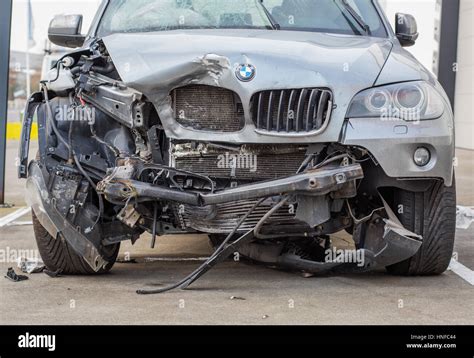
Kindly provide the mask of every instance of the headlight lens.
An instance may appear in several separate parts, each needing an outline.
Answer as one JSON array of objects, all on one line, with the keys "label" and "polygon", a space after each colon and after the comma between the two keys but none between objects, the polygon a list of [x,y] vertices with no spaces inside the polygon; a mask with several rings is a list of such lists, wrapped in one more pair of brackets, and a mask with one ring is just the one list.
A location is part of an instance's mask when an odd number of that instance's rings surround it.
[{"label": "headlight lens", "polygon": [[371,111],[375,112],[380,111],[389,106],[391,100],[390,93],[382,89],[380,90],[374,90],[370,92],[366,99],[366,107]]},{"label": "headlight lens", "polygon": [[409,82],[404,83],[374,88],[369,89],[357,94],[350,105],[347,117],[354,118],[377,117],[383,119],[400,119],[408,121],[413,121],[435,119],[441,116],[444,112],[444,102],[440,94],[431,86],[425,82]]}]

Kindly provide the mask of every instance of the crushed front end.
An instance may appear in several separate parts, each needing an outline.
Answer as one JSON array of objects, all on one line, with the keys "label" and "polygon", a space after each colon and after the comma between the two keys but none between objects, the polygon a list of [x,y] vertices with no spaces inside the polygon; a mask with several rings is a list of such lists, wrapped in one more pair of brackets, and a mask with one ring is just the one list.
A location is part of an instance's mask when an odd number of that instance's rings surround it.
[{"label": "crushed front end", "polygon": [[[442,147],[451,147],[449,128],[432,128],[432,139],[417,137],[415,124],[403,123],[410,135],[400,138],[392,123],[379,123],[369,133],[353,130],[366,123],[364,119],[353,123],[346,116],[348,105],[356,93],[374,85],[373,80],[354,76],[349,90],[342,91],[345,81],[332,66],[325,77],[300,67],[292,69],[292,80],[276,81],[258,72],[252,84],[239,80],[234,63],[242,63],[242,58],[222,39],[216,40],[227,56],[207,54],[189,45],[196,52],[180,53],[162,65],[151,65],[149,52],[144,51],[136,56],[125,55],[126,35],[114,36],[95,42],[89,48],[71,53],[60,61],[41,91],[32,97],[27,107],[20,158],[20,178],[28,177],[29,201],[39,221],[52,237],[65,241],[96,273],[113,264],[120,242],[127,240],[134,242],[146,231],[152,235],[152,247],[159,236],[188,233],[204,233],[210,235],[217,249],[208,263],[177,286],[186,287],[216,263],[236,251],[257,261],[313,273],[340,269],[358,271],[390,266],[413,257],[422,245],[423,236],[406,229],[397,217],[397,189],[423,193],[438,180],[452,180],[443,168],[449,155]],[[437,153],[437,163],[422,170],[411,166],[405,171],[395,164],[389,148],[418,148],[420,143]],[[327,261],[327,253],[332,249],[330,235],[346,230],[353,236],[354,251],[365,256],[364,264]],[[34,114],[38,116],[40,148],[37,158],[28,166],[28,147],[31,124]],[[266,40],[257,38],[249,47],[255,53],[253,71],[266,71],[258,47]],[[277,60],[282,54],[269,49],[267,56],[275,61],[272,67],[282,73],[289,65]],[[159,48],[166,47],[173,38],[150,35],[145,39]],[[381,48],[389,54],[391,46],[378,39]],[[303,42],[294,42],[299,49],[310,48]],[[366,54],[373,44],[367,44],[360,52]],[[370,78],[376,78],[381,69],[380,64]]]}]

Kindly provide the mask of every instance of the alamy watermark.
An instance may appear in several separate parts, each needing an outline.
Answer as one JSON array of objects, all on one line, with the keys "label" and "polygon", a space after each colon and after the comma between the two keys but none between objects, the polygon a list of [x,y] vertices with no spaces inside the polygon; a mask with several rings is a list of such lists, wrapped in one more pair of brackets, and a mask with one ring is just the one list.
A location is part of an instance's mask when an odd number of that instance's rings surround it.
[{"label": "alamy watermark", "polygon": [[227,153],[218,156],[217,161],[217,167],[220,169],[229,169],[233,170],[240,169],[247,169],[254,174],[258,168],[258,159],[257,155],[248,153],[243,153],[235,154]]},{"label": "alamy watermark", "polygon": [[34,335],[27,332],[27,333],[18,337],[18,348],[38,349],[43,348],[53,353],[56,349],[56,335]]},{"label": "alamy watermark", "polygon": [[6,249],[0,249],[0,263],[16,263],[22,258],[26,258],[34,260],[39,260],[40,256],[38,250],[26,249],[13,249],[9,247],[4,248]]},{"label": "alamy watermark", "polygon": [[325,251],[325,263],[355,264],[359,267],[365,267],[365,256],[363,250],[345,250],[334,248]]},{"label": "alamy watermark", "polygon": [[382,121],[406,121],[417,124],[421,121],[421,113],[420,109],[402,109],[395,106],[389,106],[381,110],[380,117]]},{"label": "alamy watermark", "polygon": [[56,121],[61,122],[86,122],[90,125],[95,124],[96,109],[94,107],[86,106],[79,106],[75,107],[66,105],[62,106],[56,107],[55,113],[55,117]]}]

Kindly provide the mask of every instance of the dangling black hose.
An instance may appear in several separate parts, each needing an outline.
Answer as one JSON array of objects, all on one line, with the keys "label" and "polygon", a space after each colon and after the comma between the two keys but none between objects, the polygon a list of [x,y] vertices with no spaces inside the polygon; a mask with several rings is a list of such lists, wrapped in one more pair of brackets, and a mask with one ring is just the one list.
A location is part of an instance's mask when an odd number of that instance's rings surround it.
[{"label": "dangling black hose", "polygon": [[[247,213],[247,214],[242,217],[237,225],[234,229],[226,238],[223,242],[216,250],[210,258],[194,271],[189,275],[182,280],[170,286],[164,288],[152,290],[142,289],[137,290],[137,294],[146,295],[154,294],[158,294],[166,292],[173,290],[177,288],[186,288],[200,277],[210,268],[212,263],[214,263],[225,250],[226,247],[229,242],[248,217],[253,213],[255,209],[263,203],[267,198],[263,198],[256,203]],[[250,233],[246,233],[234,242],[237,242]]]},{"label": "dangling black hose", "polygon": [[277,204],[259,221],[255,227],[254,232],[255,236],[257,239],[266,240],[281,237],[277,235],[263,235],[261,232],[263,226],[270,217],[285,205],[289,201],[291,197],[290,196],[286,196]]}]

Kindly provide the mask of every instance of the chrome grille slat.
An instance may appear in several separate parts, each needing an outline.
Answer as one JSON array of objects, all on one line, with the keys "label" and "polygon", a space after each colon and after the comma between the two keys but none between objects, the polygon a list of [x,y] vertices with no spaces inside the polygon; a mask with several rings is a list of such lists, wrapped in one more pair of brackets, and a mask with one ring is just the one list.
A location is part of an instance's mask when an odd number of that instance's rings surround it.
[{"label": "chrome grille slat", "polygon": [[294,106],[296,99],[297,95],[297,91],[296,90],[292,90],[290,96],[289,103],[288,101],[287,119],[286,132],[288,132],[288,133],[292,130],[294,118],[295,117],[294,112]]},{"label": "chrome grille slat", "polygon": [[299,132],[301,131],[303,127],[303,123],[304,109],[305,108],[307,91],[306,89],[302,89],[300,93],[296,114],[296,131]]},{"label": "chrome grille slat", "polygon": [[258,124],[256,124],[260,127],[261,126],[261,122],[263,118],[263,106],[264,98],[264,94],[263,92],[259,94],[258,109]]},{"label": "chrome grille slat", "polygon": [[324,103],[329,99],[329,95],[328,92],[324,91],[321,95],[319,103],[318,108],[316,119],[316,127],[321,126],[324,120],[323,116],[324,114]]},{"label": "chrome grille slat", "polygon": [[[273,115],[272,110],[269,110],[267,114],[267,129],[268,131],[272,130],[273,126]],[[268,108],[273,109],[274,103],[274,92],[270,90],[268,104]]]},{"label": "chrome grille slat", "polygon": [[306,131],[308,132],[314,129],[313,126],[314,126],[314,122],[316,110],[316,99],[320,92],[314,89],[313,88],[310,95],[309,104],[306,116]]},{"label": "chrome grille slat", "polygon": [[302,89],[280,90],[272,90],[259,92],[252,97],[251,104],[251,109],[252,119],[257,129],[264,132],[276,133],[301,134],[315,132],[323,129],[330,119],[332,111],[332,92],[326,89],[312,88],[304,88]]},{"label": "chrome grille slat", "polygon": [[277,120],[277,131],[279,132],[281,129],[283,124],[284,106],[284,102],[286,94],[286,91],[282,90],[280,94],[279,105],[278,103]]}]

